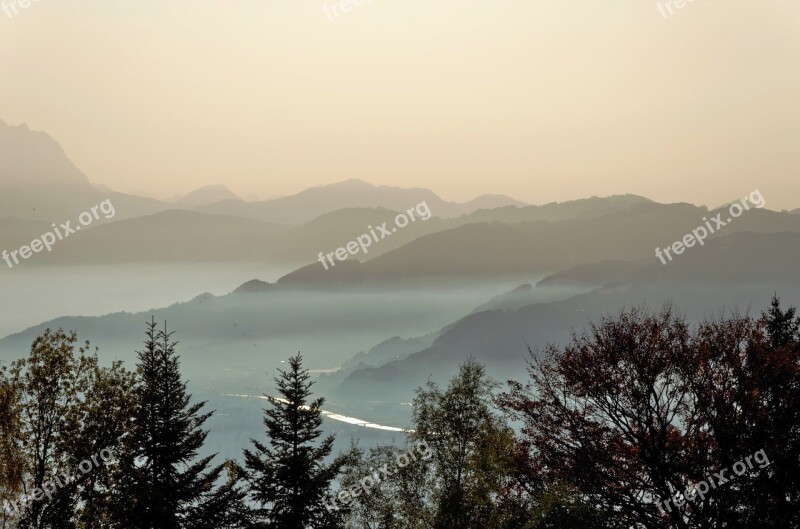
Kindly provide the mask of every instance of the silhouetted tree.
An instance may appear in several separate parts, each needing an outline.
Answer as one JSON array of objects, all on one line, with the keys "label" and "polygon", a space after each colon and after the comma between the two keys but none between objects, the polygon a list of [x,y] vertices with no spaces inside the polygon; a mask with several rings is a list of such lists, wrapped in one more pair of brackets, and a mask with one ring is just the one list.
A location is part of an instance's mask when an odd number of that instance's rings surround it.
[{"label": "silhouetted tree", "polygon": [[800,319],[796,316],[796,307],[791,307],[784,311],[780,308],[780,300],[776,293],[771,300],[771,306],[769,310],[762,313],[762,320],[765,325],[773,347],[777,348],[800,340]]},{"label": "silhouetted tree", "polygon": [[[216,529],[236,524],[239,515],[238,502],[243,496],[237,489],[237,477],[232,464],[209,467],[214,456],[197,457],[209,433],[201,428],[212,413],[200,413],[206,402],[192,403],[185,382],[181,380],[179,359],[172,336],[166,329],[159,331],[152,320],[147,326],[145,348],[140,352],[135,391],[136,409],[130,435],[121,458],[121,492],[116,507],[114,526],[129,529],[174,529],[201,528]],[[217,486],[226,467],[229,472],[227,480]]]},{"label": "silhouetted tree", "polygon": [[[530,458],[526,466],[548,483],[562,482],[613,518],[616,527],[740,528],[761,527],[798,527],[798,491],[800,411],[800,356],[792,310],[783,312],[775,301],[772,310],[759,320],[737,316],[703,323],[692,336],[685,321],[666,309],[656,316],[636,309],[594,325],[564,349],[550,347],[543,361],[531,360],[529,385],[514,383],[501,400],[514,417],[523,421],[522,445]],[[690,501],[672,497],[724,470],[730,480],[701,494],[690,494]],[[752,464],[753,456],[761,451],[773,464]],[[736,466],[738,475],[731,476],[735,464],[750,457],[747,467]]]},{"label": "silhouetted tree", "polygon": [[329,463],[325,463],[333,449],[334,435],[320,440],[323,418],[321,409],[324,398],[312,399],[310,374],[303,367],[300,353],[289,359],[289,371],[279,370],[279,376],[274,379],[280,397],[267,396],[272,407],[263,411],[268,445],[252,439],[253,450],[244,450],[246,478],[249,484],[249,498],[254,505],[253,514],[253,528],[278,529],[332,528],[340,526],[340,515],[336,510],[326,508],[326,496],[345,462],[342,456]]}]

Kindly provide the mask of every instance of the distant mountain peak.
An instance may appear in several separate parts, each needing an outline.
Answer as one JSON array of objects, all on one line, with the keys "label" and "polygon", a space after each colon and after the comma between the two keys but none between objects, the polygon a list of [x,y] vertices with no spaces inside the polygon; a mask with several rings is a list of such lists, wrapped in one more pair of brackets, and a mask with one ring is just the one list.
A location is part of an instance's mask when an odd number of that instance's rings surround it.
[{"label": "distant mountain peak", "polygon": [[239,294],[260,293],[273,290],[276,288],[276,285],[271,283],[256,279],[253,279],[241,285],[232,292],[235,294]]},{"label": "distant mountain peak", "polygon": [[0,158],[3,162],[0,168],[0,185],[33,187],[40,186],[89,186],[89,182],[85,174],[76,167],[56,140],[44,132],[32,130],[26,123],[14,126],[0,120]]},{"label": "distant mountain peak", "polygon": [[345,184],[358,185],[368,187],[377,187],[377,186],[366,181],[362,179],[356,178],[350,178],[330,185]]},{"label": "distant mountain peak", "polygon": [[498,194],[483,194],[464,204],[471,209],[492,209],[501,207],[514,206],[519,207],[529,205],[525,203],[512,198],[506,195]]},{"label": "distant mountain peak", "polygon": [[223,184],[215,184],[201,187],[181,197],[176,197],[173,202],[194,206],[202,206],[226,200],[241,200],[241,198],[231,191]]},{"label": "distant mountain peak", "polygon": [[343,180],[311,187],[297,194],[301,194],[316,190],[331,190],[351,188],[357,188],[365,190],[384,191],[411,192],[423,192],[435,195],[433,191],[426,188],[414,187],[403,187],[380,184],[375,184],[359,178],[351,178]]}]

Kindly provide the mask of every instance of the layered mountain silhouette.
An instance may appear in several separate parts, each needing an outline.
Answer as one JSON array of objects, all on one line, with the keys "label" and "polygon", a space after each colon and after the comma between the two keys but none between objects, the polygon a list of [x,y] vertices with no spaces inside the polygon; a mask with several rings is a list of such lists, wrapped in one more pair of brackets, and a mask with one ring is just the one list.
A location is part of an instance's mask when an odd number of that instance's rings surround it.
[{"label": "layered mountain silhouette", "polygon": [[[528,348],[541,355],[548,343],[562,344],[591,321],[633,305],[657,308],[670,301],[693,317],[727,308],[747,312],[753,306],[764,307],[773,292],[780,292],[788,305],[800,302],[800,214],[754,208],[664,265],[653,250],[670,246],[713,216],[728,212],[683,203],[660,204],[636,195],[598,197],[532,206],[501,195],[485,195],[465,203],[448,202],[426,189],[379,186],[355,179],[313,188],[288,197],[252,202],[243,201],[224,186],[207,186],[168,202],[119,193],[91,181],[72,163],[55,140],[44,133],[0,123],[0,248],[15,249],[49,230],[51,223],[72,219],[104,199],[111,199],[118,215],[93,224],[25,266],[130,263],[280,263],[293,270],[274,282],[255,277],[222,296],[203,294],[185,302],[140,313],[123,312],[95,317],[62,316],[0,340],[0,360],[19,358],[46,327],[72,329],[100,346],[101,359],[121,358],[132,363],[141,341],[142,322],[153,316],[181,331],[182,361],[188,373],[214,377],[224,370],[260,371],[301,348],[312,364],[324,368],[343,367],[338,373],[321,377],[319,388],[337,403],[408,402],[414,389],[429,378],[444,382],[467,356],[477,357],[496,378],[518,377],[529,357]],[[327,270],[317,261],[318,254],[332,252],[384,222],[391,227],[397,214],[426,201],[433,217],[414,222]]]},{"label": "layered mountain silhouette", "polygon": [[[519,369],[517,362],[526,355],[525,343],[540,344],[564,338],[574,326],[584,325],[589,317],[644,303],[655,307],[669,300],[705,314],[740,300],[767,298],[773,291],[787,293],[789,303],[799,285],[795,264],[800,261],[800,234],[791,232],[764,234],[743,232],[709,241],[703,251],[688,253],[666,266],[656,263],[624,265],[616,269],[603,262],[600,269],[614,272],[609,283],[591,292],[555,301],[527,285],[464,309],[464,319],[444,323],[433,335],[408,336],[383,345],[381,349],[346,363],[351,366],[363,363],[374,366],[359,373],[355,372],[342,384],[342,393],[362,394],[361,383],[383,384],[399,372],[398,387],[413,388],[404,377],[437,373],[450,373],[455,363],[471,353],[499,368]],[[265,353],[251,344],[274,333],[320,334],[323,341],[343,331],[356,332],[361,325],[365,330],[393,314],[392,296],[399,295],[393,290],[346,286],[335,296],[306,283],[282,279],[275,284],[252,280],[227,296],[203,295],[190,302],[156,310],[157,318],[173,321],[194,341],[205,344],[202,353],[186,356],[187,368],[221,366],[235,359],[230,355],[214,357],[211,352],[221,347],[235,353],[236,360],[244,363],[255,362]],[[119,343],[129,341],[133,351],[138,340],[138,324],[146,314],[116,314],[93,318],[64,318],[44,323],[0,342],[0,351],[5,353],[27,344],[46,327],[60,327],[89,331],[93,336]],[[575,283],[581,283],[591,266],[563,272],[562,279],[576,274]],[[373,303],[359,304],[358,299],[372,296],[387,302],[379,310]],[[405,309],[409,315],[423,310],[424,305]],[[589,274],[597,283],[606,279],[593,271]],[[373,364],[399,356],[384,367]],[[329,342],[338,352],[335,357],[342,361],[344,352]],[[415,346],[424,347],[410,355]],[[354,261],[349,266],[363,266]],[[349,306],[340,305],[345,298]]]},{"label": "layered mountain silhouette", "polygon": [[289,224],[300,224],[341,208],[383,208],[394,211],[402,212],[424,201],[436,217],[452,217],[475,211],[482,208],[507,206],[516,207],[523,204],[511,198],[499,195],[482,196],[463,204],[445,201],[430,190],[418,188],[403,188],[387,186],[377,186],[358,179],[351,179],[342,182],[311,188],[291,196],[271,200],[249,203],[239,200],[228,200],[200,207],[200,211],[219,214],[236,215],[271,222]]},{"label": "layered mountain silhouette", "polygon": [[[682,238],[711,214],[706,208],[682,204],[637,203],[606,214],[582,216],[559,221],[538,221],[510,224],[499,222],[467,223],[422,236],[411,242],[377,257],[345,267],[338,263],[335,270],[325,270],[319,263],[308,265],[281,280],[293,284],[311,283],[320,285],[350,281],[355,284],[454,276],[493,277],[526,274],[548,274],[582,265],[592,265],[584,273],[592,285],[596,283],[589,275],[602,272],[594,263],[608,261],[602,280],[620,279],[619,267],[631,268],[634,262],[660,263],[655,256],[655,246],[665,247]],[[708,242],[739,233],[768,233],[781,232],[800,233],[800,218],[794,215],[763,210],[753,210],[709,237]],[[697,246],[675,260],[686,264],[685,257],[698,253]],[[450,222],[450,226],[466,222],[466,216]],[[617,197],[609,197],[607,201],[613,203]],[[621,260],[626,264],[616,265]]]}]

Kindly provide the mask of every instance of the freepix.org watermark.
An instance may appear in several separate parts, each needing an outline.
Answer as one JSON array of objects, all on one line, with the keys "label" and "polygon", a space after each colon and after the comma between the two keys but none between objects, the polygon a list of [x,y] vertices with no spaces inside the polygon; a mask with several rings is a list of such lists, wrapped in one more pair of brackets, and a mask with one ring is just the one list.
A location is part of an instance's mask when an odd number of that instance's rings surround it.
[{"label": "freepix.org watermark", "polygon": [[703,217],[704,225],[699,226],[690,233],[685,235],[681,240],[675,242],[670,246],[663,248],[655,248],[655,254],[664,266],[668,263],[664,256],[666,256],[671,261],[674,259],[670,252],[679,255],[683,253],[685,249],[694,246],[696,242],[703,247],[706,238],[737,218],[747,211],[751,209],[751,204],[748,203],[748,198],[754,208],[764,208],[765,201],[759,190],[756,189],[747,197],[742,198],[739,202],[735,202],[730,205],[728,209],[729,216],[726,221],[722,219],[723,213],[721,212],[709,220],[707,217]]},{"label": "freepix.org watermark", "polygon": [[52,223],[53,231],[46,233],[38,238],[33,240],[29,245],[24,245],[17,250],[9,251],[3,249],[2,258],[11,269],[15,265],[21,264],[19,258],[28,260],[34,253],[38,253],[45,249],[51,253],[53,245],[58,241],[61,241],[80,230],[82,226],[86,226],[99,219],[101,212],[106,220],[115,217],[115,209],[109,198],[97,205],[91,207],[89,211],[84,212],[78,217],[79,225],[71,226],[72,221],[67,221],[57,227],[56,223]]},{"label": "freepix.org watermark", "polygon": [[[369,494],[371,490],[387,478],[395,475],[398,471],[389,469],[389,463],[386,463],[377,470],[373,469],[374,473],[364,477],[356,484],[345,490],[341,490],[338,495],[323,502],[330,513],[339,508],[339,504],[347,505],[355,498],[359,497],[362,493],[365,495]],[[423,440],[416,442],[416,452],[410,450],[404,453],[400,453],[395,460],[396,467],[403,468],[419,459],[428,460],[433,454],[428,444]]]},{"label": "freepix.org watermark", "polygon": [[656,2],[656,7],[657,9],[665,19],[674,14],[673,7],[676,9],[682,9],[688,5],[696,0],[664,0]]},{"label": "freepix.org watermark", "polygon": [[372,0],[338,0],[331,4],[325,3],[323,6],[323,11],[330,22],[342,15],[348,13],[355,7],[359,7],[365,4],[372,6]]},{"label": "freepix.org watermark", "polygon": [[671,497],[662,502],[655,502],[663,514],[671,511],[670,502],[673,502],[675,506],[680,508],[688,502],[694,502],[699,498],[701,502],[709,492],[727,483],[736,477],[741,476],[749,470],[755,470],[754,460],[758,465],[758,469],[764,469],[772,463],[763,449],[732,465],[732,471],[735,476],[725,477],[728,468],[715,473],[709,473],[706,477],[707,479],[691,485],[682,492],[678,491]]},{"label": "freepix.org watermark", "polygon": [[320,252],[317,258],[326,271],[329,269],[326,259],[330,262],[330,266],[335,266],[334,256],[340,261],[344,260],[350,255],[355,255],[362,251],[366,255],[370,246],[375,242],[382,240],[396,232],[400,228],[404,228],[411,222],[416,222],[415,213],[424,221],[430,219],[432,214],[425,200],[414,207],[410,208],[404,213],[398,214],[395,219],[395,225],[392,229],[387,228],[388,221],[374,228],[370,224],[368,227],[368,232],[361,235],[352,241],[330,253],[324,254]]},{"label": "freepix.org watermark", "polygon": [[3,1],[0,3],[0,7],[3,11],[8,17],[8,18],[12,18],[18,14],[20,9],[26,9],[31,6],[32,3],[39,0],[10,0],[8,1]]},{"label": "freepix.org watermark", "polygon": [[83,460],[78,466],[78,470],[80,474],[67,471],[60,475],[56,475],[53,479],[47,481],[42,484],[41,488],[35,488],[28,494],[23,494],[18,497],[17,501],[13,502],[5,501],[3,505],[3,510],[9,515],[14,516],[23,510],[27,504],[43,500],[46,496],[47,500],[52,500],[54,494],[62,488],[73,483],[81,476],[88,473],[92,470],[101,467],[101,462],[105,463],[113,459],[114,454],[111,448],[106,447],[97,454],[92,456],[91,459]]}]

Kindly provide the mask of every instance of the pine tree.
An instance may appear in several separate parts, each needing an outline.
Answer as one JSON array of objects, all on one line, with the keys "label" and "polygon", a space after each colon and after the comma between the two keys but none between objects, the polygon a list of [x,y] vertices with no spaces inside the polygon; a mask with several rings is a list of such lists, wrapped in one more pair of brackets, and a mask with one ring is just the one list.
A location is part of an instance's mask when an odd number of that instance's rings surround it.
[{"label": "pine tree", "polygon": [[332,482],[336,478],[344,464],[344,458],[339,457],[329,464],[324,461],[332,454],[334,435],[328,436],[316,444],[321,435],[323,397],[311,400],[311,382],[309,372],[302,368],[302,358],[299,354],[289,360],[290,367],[288,371],[279,370],[281,374],[275,380],[280,397],[267,397],[272,407],[265,410],[264,423],[270,446],[252,439],[254,450],[244,450],[247,479],[250,486],[250,498],[257,507],[253,510],[254,528],[273,529],[338,528],[339,512],[326,507],[325,499]]},{"label": "pine tree", "polygon": [[762,313],[762,319],[766,325],[767,330],[772,342],[773,347],[780,347],[796,341],[800,340],[800,318],[796,318],[796,307],[791,307],[784,311],[780,308],[780,299],[775,293],[771,301],[771,308],[767,311]]},{"label": "pine tree", "polygon": [[121,459],[122,474],[126,482],[122,492],[116,525],[130,529],[216,529],[233,525],[241,496],[237,488],[237,477],[230,472],[225,484],[214,488],[228,464],[209,468],[214,455],[198,458],[198,454],[209,433],[201,428],[212,413],[200,413],[206,402],[192,403],[185,383],[181,379],[179,358],[174,350],[177,343],[166,329],[158,331],[154,320],[147,324],[145,347],[139,354],[138,382],[134,392],[137,407],[127,450]]}]

